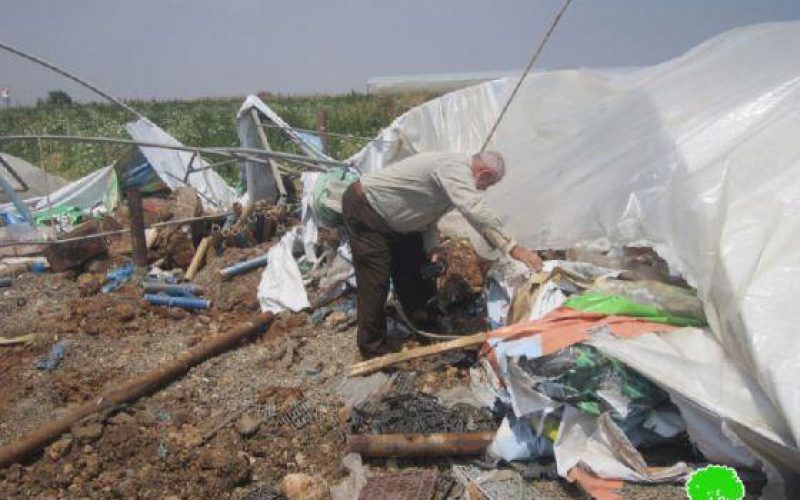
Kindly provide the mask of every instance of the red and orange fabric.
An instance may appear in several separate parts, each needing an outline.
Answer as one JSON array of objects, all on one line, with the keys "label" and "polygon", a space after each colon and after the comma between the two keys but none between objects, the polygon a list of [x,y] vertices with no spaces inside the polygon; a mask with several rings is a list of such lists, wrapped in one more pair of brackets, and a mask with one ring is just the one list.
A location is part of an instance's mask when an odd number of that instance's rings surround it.
[{"label": "red and orange fabric", "polygon": [[521,339],[532,336],[538,336],[542,355],[548,355],[565,348],[588,340],[592,330],[605,326],[615,335],[621,338],[634,338],[646,333],[672,331],[678,327],[662,323],[654,323],[642,318],[623,316],[608,316],[600,313],[586,312],[560,306],[539,320],[526,321],[507,326],[487,333],[487,340],[482,350],[493,366],[498,367],[490,339],[499,339],[504,341]]}]

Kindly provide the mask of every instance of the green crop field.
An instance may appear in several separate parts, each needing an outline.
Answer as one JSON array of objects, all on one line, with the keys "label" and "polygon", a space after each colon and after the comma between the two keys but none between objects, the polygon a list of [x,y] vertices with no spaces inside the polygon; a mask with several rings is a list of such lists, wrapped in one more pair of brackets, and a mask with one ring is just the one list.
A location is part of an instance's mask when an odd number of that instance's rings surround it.
[{"label": "green crop field", "polygon": [[[356,93],[342,95],[294,96],[261,96],[292,127],[315,129],[317,112],[321,109],[326,109],[329,132],[371,137],[405,111],[433,97],[433,93],[389,96],[374,96]],[[14,107],[0,110],[0,135],[26,135],[33,134],[95,136],[119,138],[128,138],[122,126],[133,118],[125,111],[111,104],[38,105],[31,107]],[[235,128],[235,116],[244,98],[218,98],[186,101],[128,101],[130,105],[185,144],[193,146],[239,146]],[[2,143],[0,150],[20,157],[68,179],[74,179],[111,163],[124,152],[124,146],[84,143],[42,142],[40,146],[32,142]],[[365,140],[332,136],[329,141],[329,154],[338,159],[346,158],[364,146]],[[273,149],[294,152],[293,148],[277,130],[269,130],[268,137]],[[221,167],[220,173],[233,184],[237,176],[235,166]]]}]

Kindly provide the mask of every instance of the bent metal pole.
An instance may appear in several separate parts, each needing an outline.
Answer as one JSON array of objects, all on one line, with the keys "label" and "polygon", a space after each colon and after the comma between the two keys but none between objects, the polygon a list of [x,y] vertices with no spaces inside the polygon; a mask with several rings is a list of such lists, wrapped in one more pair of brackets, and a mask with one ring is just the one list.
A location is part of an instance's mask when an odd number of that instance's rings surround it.
[{"label": "bent metal pole", "polygon": [[299,163],[312,168],[318,165],[339,166],[348,166],[344,162],[310,157],[288,153],[249,148],[221,147],[199,147],[112,138],[104,137],[91,137],[60,135],[12,135],[0,136],[0,142],[25,141],[34,141],[38,140],[72,142],[87,142],[128,145],[143,147],[149,147],[222,156],[237,159],[245,159],[256,162],[267,163],[266,160],[252,157],[260,156]]},{"label": "bent metal pole", "polygon": [[0,42],[0,48],[21,57],[40,65],[76,82],[92,91],[130,113],[141,119],[147,118],[139,112],[120,100],[101,90],[97,87],[86,81],[81,79],[62,68],[57,66],[34,55],[28,53],[4,43]]},{"label": "bent metal pole", "polygon": [[572,0],[567,0],[551,23],[548,30],[544,36],[518,81],[488,134],[480,150],[481,153],[486,149],[500,122],[504,116],[522,83],[543,50],[550,37]]}]

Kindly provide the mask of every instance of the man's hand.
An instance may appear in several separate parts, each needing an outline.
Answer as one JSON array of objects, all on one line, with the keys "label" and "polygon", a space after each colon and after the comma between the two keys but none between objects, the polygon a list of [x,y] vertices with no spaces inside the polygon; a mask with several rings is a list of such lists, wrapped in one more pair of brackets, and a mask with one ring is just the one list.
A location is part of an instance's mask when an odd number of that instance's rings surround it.
[{"label": "man's hand", "polygon": [[524,263],[530,268],[535,271],[541,270],[543,266],[543,262],[536,252],[516,244],[509,254],[514,259]]},{"label": "man's hand", "polygon": [[439,248],[435,248],[428,252],[428,256],[429,262],[425,263],[422,268],[421,271],[423,278],[427,280],[433,280],[444,274],[447,270],[447,263],[443,251]]},{"label": "man's hand", "polygon": [[438,261],[443,259],[443,251],[441,247],[436,247],[431,249],[428,253],[428,258],[429,262],[434,264]]}]

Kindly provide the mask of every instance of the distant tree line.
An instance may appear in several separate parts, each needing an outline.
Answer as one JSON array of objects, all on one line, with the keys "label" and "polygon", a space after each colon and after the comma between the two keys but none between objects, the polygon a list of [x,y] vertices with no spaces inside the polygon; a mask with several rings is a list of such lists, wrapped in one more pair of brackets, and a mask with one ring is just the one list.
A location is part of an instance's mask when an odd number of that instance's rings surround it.
[{"label": "distant tree line", "polygon": [[46,99],[37,98],[37,106],[66,106],[71,105],[73,101],[70,95],[66,92],[62,90],[52,90],[48,92]]}]

